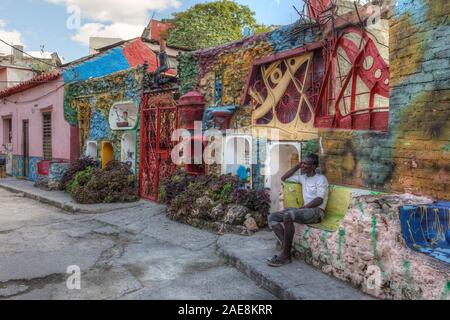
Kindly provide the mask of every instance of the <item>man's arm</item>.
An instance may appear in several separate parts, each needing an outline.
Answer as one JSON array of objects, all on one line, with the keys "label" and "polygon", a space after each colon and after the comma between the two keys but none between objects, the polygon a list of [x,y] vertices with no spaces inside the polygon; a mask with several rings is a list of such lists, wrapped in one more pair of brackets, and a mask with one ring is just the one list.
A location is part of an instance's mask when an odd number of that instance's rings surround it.
[{"label": "man's arm", "polygon": [[284,182],[298,171],[301,167],[301,163],[298,163],[298,164],[284,174],[281,178],[282,181]]},{"label": "man's arm", "polygon": [[327,177],[322,176],[317,183],[316,188],[317,186],[317,197],[308,203],[303,206],[303,208],[314,208],[318,207],[323,204],[324,200],[324,198],[326,198],[328,191],[328,182],[326,178]]},{"label": "man's arm", "polygon": [[319,206],[323,203],[323,198],[319,197],[318,197],[314,199],[308,203],[303,206],[302,208],[315,208]]}]

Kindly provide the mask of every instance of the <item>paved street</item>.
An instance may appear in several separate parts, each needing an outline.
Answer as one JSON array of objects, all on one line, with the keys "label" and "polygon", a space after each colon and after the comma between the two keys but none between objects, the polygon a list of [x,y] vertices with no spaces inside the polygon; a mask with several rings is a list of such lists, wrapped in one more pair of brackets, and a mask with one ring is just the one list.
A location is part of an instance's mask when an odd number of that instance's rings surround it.
[{"label": "paved street", "polygon": [[[54,207],[0,189],[0,299],[272,299],[276,299],[273,295],[258,286],[238,270],[226,264],[225,260],[216,255],[217,235],[168,220],[162,211],[162,207],[149,203],[136,208],[124,209],[95,215],[83,214],[70,215]],[[67,268],[74,265],[81,269],[81,290],[69,290],[66,285],[68,277]]]}]

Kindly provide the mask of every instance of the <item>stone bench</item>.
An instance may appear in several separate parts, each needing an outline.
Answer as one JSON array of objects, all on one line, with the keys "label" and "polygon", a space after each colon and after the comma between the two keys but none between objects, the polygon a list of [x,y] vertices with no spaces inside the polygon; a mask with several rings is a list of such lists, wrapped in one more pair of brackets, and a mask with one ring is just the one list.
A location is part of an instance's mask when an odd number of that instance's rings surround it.
[{"label": "stone bench", "polygon": [[[368,190],[335,185],[329,185],[328,200],[324,219],[320,224],[312,225],[310,226],[329,231],[336,231],[338,228],[348,210],[352,198],[357,196],[366,195],[375,195],[381,193]],[[302,187],[300,183],[284,182],[283,185],[283,204],[284,208],[300,208],[304,204],[303,202]]]},{"label": "stone bench", "polygon": [[[383,299],[450,299],[450,265],[419,252],[409,249],[404,240],[400,217],[400,208],[405,205],[414,205],[434,202],[432,199],[406,194],[375,194],[371,191],[330,185],[329,200],[324,221],[330,216],[335,215],[336,219],[325,225],[307,225],[295,224],[294,248],[296,256],[326,273],[350,283],[364,292]],[[288,183],[284,185],[285,207],[298,207],[302,205],[301,185]]]}]

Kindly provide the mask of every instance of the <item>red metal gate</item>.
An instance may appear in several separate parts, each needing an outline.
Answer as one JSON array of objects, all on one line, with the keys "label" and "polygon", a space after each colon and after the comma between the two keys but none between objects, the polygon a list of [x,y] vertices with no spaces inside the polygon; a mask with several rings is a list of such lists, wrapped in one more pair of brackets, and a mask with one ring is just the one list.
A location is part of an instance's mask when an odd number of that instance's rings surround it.
[{"label": "red metal gate", "polygon": [[174,98],[174,94],[172,92],[156,95],[144,94],[141,111],[140,138],[140,154],[139,177],[139,193],[142,198],[154,201],[158,201],[158,193],[159,183],[163,178],[168,176],[176,170],[177,166],[171,161],[171,151],[177,142],[171,141],[172,132],[178,128],[178,117],[176,103]]}]

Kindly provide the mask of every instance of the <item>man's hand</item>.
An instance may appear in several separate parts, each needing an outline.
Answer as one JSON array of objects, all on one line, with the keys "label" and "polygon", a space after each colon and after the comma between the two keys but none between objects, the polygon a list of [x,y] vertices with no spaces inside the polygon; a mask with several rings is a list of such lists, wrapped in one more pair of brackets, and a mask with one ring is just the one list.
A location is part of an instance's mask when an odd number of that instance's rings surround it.
[{"label": "man's hand", "polygon": [[320,206],[323,202],[323,198],[318,197],[314,199],[310,202],[304,205],[302,208],[315,208]]},{"label": "man's hand", "polygon": [[300,162],[292,168],[281,177],[281,181],[283,181],[283,182],[289,178],[293,175],[301,168],[302,162]]}]

